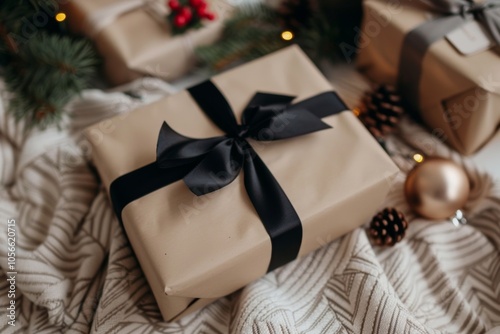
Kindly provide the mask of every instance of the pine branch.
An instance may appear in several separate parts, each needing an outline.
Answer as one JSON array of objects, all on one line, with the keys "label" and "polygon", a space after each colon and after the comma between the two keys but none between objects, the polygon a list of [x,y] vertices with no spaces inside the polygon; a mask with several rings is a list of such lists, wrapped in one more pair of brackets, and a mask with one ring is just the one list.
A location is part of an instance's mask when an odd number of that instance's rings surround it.
[{"label": "pine branch", "polygon": [[[218,71],[227,67],[259,57],[294,43],[298,44],[314,61],[318,62],[322,59],[338,60],[341,53],[339,46],[341,38],[347,39],[340,33],[352,30],[347,23],[353,23],[351,12],[340,11],[336,12],[325,11],[325,4],[315,0],[285,0],[282,4],[276,9],[264,5],[247,7],[240,7],[232,18],[228,19],[225,23],[223,36],[219,42],[213,45],[197,48],[196,53],[199,61],[213,71]],[[292,41],[286,41],[281,38],[281,33],[286,30],[292,31],[293,37]]]},{"label": "pine branch", "polygon": [[[62,32],[61,27],[56,20],[52,17],[53,11],[57,9],[57,3],[52,0],[1,0],[0,5],[0,64],[4,69],[5,82],[8,89],[14,94],[8,109],[17,120],[24,120],[27,128],[35,126],[44,127],[60,121],[63,114],[64,105],[75,95],[85,88],[90,78],[94,73],[97,61],[96,55],[92,47],[88,42],[67,37],[58,37]],[[35,17],[45,17],[49,20],[42,26],[35,25]]]},{"label": "pine branch", "polygon": [[[38,14],[46,16],[49,15],[50,11],[59,6],[57,1],[51,0],[2,0],[0,3],[0,11],[1,23],[6,27],[7,31],[18,34],[21,30],[23,25],[25,25],[27,21],[32,21]],[[42,27],[37,27],[46,29],[50,22],[48,22]]]},{"label": "pine branch", "polygon": [[52,123],[57,123],[61,120],[64,105],[75,95],[79,93],[87,86],[89,78],[94,74],[97,59],[92,46],[85,40],[74,40],[68,37],[61,37],[42,33],[37,38],[33,38],[21,48],[14,59],[5,69],[5,79],[8,89],[16,94],[10,104],[9,110],[17,120],[25,119],[27,127],[38,126],[43,128]]},{"label": "pine branch", "polygon": [[259,57],[279,49],[289,44],[279,38],[282,30],[276,23],[277,17],[276,12],[264,5],[240,7],[230,19],[225,22],[224,32],[220,42],[213,45],[200,47],[196,49],[196,53],[201,62],[208,65],[211,70],[217,71],[236,64],[243,61],[248,61]]}]

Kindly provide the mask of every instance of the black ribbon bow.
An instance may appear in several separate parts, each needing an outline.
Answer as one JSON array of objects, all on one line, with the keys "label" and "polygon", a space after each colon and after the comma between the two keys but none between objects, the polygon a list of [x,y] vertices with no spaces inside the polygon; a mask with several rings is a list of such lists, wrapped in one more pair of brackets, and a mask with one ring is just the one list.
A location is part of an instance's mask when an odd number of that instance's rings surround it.
[{"label": "black ribbon bow", "polygon": [[245,109],[242,116],[242,124],[238,126],[234,113],[226,100],[212,82],[208,81],[189,89],[190,93],[201,108],[219,128],[224,131],[227,135],[203,139],[194,139],[183,136],[174,131],[165,121],[160,132],[157,148],[157,162],[160,168],[169,168],[173,166],[186,165],[196,162],[196,166],[182,179],[193,193],[200,196],[224,187],[233,181],[240,172],[243,166],[248,176],[254,175],[258,177],[254,180],[246,180],[245,184],[253,194],[255,188],[265,188],[261,180],[265,178],[258,176],[267,172],[255,166],[254,160],[259,158],[246,139],[250,138],[260,141],[267,141],[290,138],[326,129],[331,127],[319,118],[305,109],[290,107],[290,103],[296,97],[290,96],[261,93],[256,93]]},{"label": "black ribbon bow", "polygon": [[302,227],[300,219],[286,195],[270,171],[247,140],[270,141],[295,137],[330,128],[321,118],[348,109],[334,92],[320,94],[296,104],[292,105],[293,96],[262,93],[256,93],[243,112],[241,125],[237,123],[234,113],[224,96],[210,80],[197,85],[187,90],[199,106],[219,128],[227,134],[222,136],[203,139],[194,139],[181,135],[164,122],[161,128],[158,140],[156,162],[145,166],[116,179],[110,186],[110,192],[116,215],[121,218],[121,211],[130,202],[171,183],[182,179],[193,193],[200,196],[222,188],[231,183],[243,169],[245,187],[250,199],[271,239],[272,245],[271,261],[268,267],[269,271],[293,260],[297,257],[302,242]]}]

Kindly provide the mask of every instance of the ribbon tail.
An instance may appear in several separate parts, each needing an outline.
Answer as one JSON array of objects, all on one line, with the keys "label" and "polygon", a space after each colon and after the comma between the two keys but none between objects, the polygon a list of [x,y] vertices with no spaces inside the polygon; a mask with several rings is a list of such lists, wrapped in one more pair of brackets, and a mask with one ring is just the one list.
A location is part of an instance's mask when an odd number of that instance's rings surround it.
[{"label": "ribbon tail", "polygon": [[245,109],[242,115],[242,124],[246,125],[251,126],[273,116],[273,115],[287,107],[295,98],[295,96],[286,95],[272,94],[267,93],[257,92],[252,98]]},{"label": "ribbon tail", "polygon": [[325,123],[319,118],[305,109],[295,109],[287,110],[280,112],[252,127],[249,132],[249,136],[257,140],[265,141],[286,139],[308,134],[331,128],[328,124]]},{"label": "ribbon tail", "polygon": [[255,106],[262,106],[276,104],[288,104],[292,102],[295,98],[295,96],[289,95],[273,94],[261,92],[257,92],[251,99],[247,105],[250,107]]},{"label": "ribbon tail", "polygon": [[244,160],[244,181],[246,189],[250,199],[262,222],[271,240],[272,246],[272,252],[270,262],[268,268],[268,272],[297,258],[302,242],[302,237],[303,233],[300,218],[282,188],[264,163],[252,148],[248,147]]},{"label": "ribbon tail", "polygon": [[[337,114],[348,109],[348,108],[335,92],[326,92],[284,108],[280,112],[267,108],[260,108],[255,112],[255,116],[251,118],[250,125],[249,136],[254,139],[259,140],[273,140],[286,139],[332,128],[321,120],[322,118]],[[249,113],[251,109],[247,109],[244,114]],[[283,96],[283,101],[287,96]],[[264,115],[267,117],[260,117]]]},{"label": "ribbon tail", "polygon": [[305,109],[319,118],[322,118],[337,114],[341,112],[349,109],[338,95],[336,92],[325,92],[304,100],[295,104],[288,108],[288,109],[292,110],[297,109]]}]

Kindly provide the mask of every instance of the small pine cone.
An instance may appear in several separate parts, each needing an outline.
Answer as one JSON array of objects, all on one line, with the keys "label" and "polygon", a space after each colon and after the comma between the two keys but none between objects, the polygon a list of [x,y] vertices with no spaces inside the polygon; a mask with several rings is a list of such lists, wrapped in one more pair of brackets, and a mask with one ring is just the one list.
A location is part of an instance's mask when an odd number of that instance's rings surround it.
[{"label": "small pine cone", "polygon": [[392,246],[403,239],[408,225],[407,221],[402,213],[393,208],[386,208],[373,217],[369,229],[369,233],[376,245],[383,246]]},{"label": "small pine cone", "polygon": [[362,103],[359,109],[360,113],[359,117],[362,122],[372,134],[375,138],[381,138],[392,132],[398,123],[404,111],[401,97],[393,86],[387,85],[380,85],[370,92],[365,93]]}]

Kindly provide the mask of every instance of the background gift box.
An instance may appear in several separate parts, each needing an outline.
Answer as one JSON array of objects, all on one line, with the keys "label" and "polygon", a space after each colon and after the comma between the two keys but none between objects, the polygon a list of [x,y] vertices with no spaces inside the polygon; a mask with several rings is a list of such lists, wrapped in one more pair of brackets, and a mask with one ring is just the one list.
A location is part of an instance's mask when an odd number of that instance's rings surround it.
[{"label": "background gift box", "polygon": [[[363,32],[359,46],[358,68],[375,82],[397,83],[409,105],[409,109],[417,113],[433,133],[461,153],[469,155],[482,146],[493,136],[500,123],[500,58],[498,52],[498,41],[493,36],[498,35],[497,26],[486,22],[498,20],[500,7],[498,2],[491,7],[475,7],[468,2],[465,6],[462,1],[447,0],[442,8],[435,4],[428,5],[423,2],[372,0],[365,0],[364,7]],[[485,39],[486,43],[482,48],[473,40]]]},{"label": "background gift box", "polygon": [[179,34],[173,34],[175,27],[167,21],[167,16],[170,11],[164,1],[152,0],[71,0],[63,7],[68,17],[67,21],[70,29],[75,32],[84,34],[92,39],[104,60],[104,71],[109,82],[115,85],[126,83],[140,77],[148,75],[168,80],[173,80],[187,73],[194,66],[194,47],[210,44],[217,40],[222,30],[222,21],[232,11],[232,5],[223,0],[208,1],[209,7],[215,14],[215,21],[202,20],[203,27],[189,30]]}]

